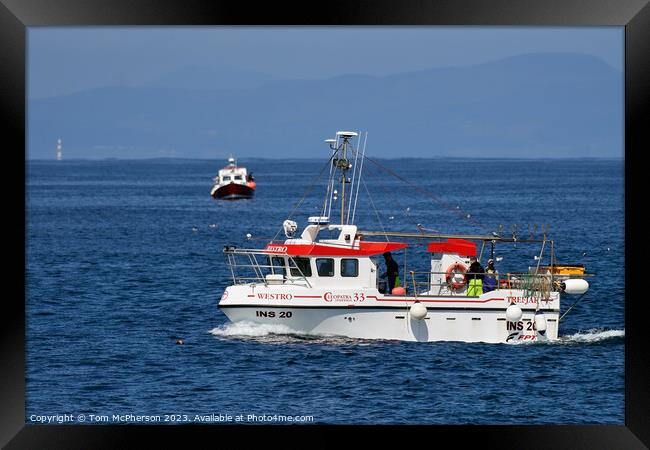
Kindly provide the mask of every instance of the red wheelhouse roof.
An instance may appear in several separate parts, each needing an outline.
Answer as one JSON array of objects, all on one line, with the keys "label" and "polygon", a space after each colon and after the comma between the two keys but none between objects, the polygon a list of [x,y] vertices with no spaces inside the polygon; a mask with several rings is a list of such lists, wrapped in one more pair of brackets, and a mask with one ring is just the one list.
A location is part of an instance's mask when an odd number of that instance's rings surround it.
[{"label": "red wheelhouse roof", "polygon": [[459,254],[461,256],[476,256],[477,253],[476,244],[470,241],[465,240],[463,239],[451,238],[443,242],[430,242],[427,248],[427,251],[432,252],[455,253]]},{"label": "red wheelhouse roof", "polygon": [[373,242],[361,241],[358,248],[353,248],[348,246],[320,244],[268,244],[265,249],[269,253],[286,254],[290,256],[354,256],[358,257],[375,255],[404,248],[409,245],[404,243],[382,242]]}]

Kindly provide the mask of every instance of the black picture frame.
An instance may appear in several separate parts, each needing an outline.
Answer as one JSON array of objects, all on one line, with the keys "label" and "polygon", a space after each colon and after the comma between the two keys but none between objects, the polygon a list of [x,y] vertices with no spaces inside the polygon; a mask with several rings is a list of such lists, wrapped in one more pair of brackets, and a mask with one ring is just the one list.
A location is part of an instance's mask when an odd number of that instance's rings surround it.
[{"label": "black picture frame", "polygon": [[[12,168],[3,176],[5,204],[13,213],[5,215],[5,225],[9,225],[10,257],[4,272],[12,288],[3,301],[0,347],[0,444],[9,448],[114,448],[134,445],[134,439],[144,439],[146,444],[163,443],[167,447],[174,445],[190,446],[200,437],[218,446],[228,437],[248,448],[254,438],[292,448],[312,446],[319,448],[350,444],[361,439],[383,440],[393,438],[409,446],[429,442],[431,446],[460,447],[477,444],[484,448],[543,449],[641,449],[650,446],[649,386],[650,382],[648,339],[645,335],[642,284],[626,283],[625,332],[625,425],[439,426],[256,426],[250,427],[185,425],[171,426],[99,426],[25,425],[25,418],[25,204],[26,100],[25,91],[26,27],[49,26],[157,25],[482,25],[509,26],[625,26],[625,155],[626,265],[642,270],[638,249],[642,242],[642,221],[631,219],[640,201],[644,205],[643,190],[634,185],[642,178],[635,174],[648,147],[650,84],[650,7],[647,0],[573,0],[553,1],[531,0],[425,0],[397,2],[393,0],[351,1],[335,0],[311,2],[265,2],[253,3],[231,0],[202,1],[140,0],[103,2],[99,0],[0,0],[0,107],[3,129],[4,156]],[[631,197],[638,191],[641,198]],[[644,277],[636,271],[635,277]]]}]

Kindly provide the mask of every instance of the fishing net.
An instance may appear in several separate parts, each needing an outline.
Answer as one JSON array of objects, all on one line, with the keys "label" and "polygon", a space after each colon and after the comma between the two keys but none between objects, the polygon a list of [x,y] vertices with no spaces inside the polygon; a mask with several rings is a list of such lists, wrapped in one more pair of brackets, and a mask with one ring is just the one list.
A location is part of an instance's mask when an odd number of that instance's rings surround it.
[{"label": "fishing net", "polygon": [[531,298],[539,296],[542,299],[547,300],[550,298],[551,286],[550,276],[535,274],[523,274],[521,277],[520,285],[523,292],[523,297],[527,298]]}]

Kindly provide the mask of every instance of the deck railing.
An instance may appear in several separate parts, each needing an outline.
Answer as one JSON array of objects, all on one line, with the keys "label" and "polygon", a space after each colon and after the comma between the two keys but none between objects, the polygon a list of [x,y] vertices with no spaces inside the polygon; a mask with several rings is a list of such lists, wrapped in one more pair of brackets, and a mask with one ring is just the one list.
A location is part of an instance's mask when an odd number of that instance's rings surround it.
[{"label": "deck railing", "polygon": [[[267,278],[268,275],[282,275],[281,284],[290,284],[298,286],[312,287],[307,278],[293,257],[287,255],[275,253],[257,249],[245,249],[226,246],[224,250],[231,273],[233,284],[237,285],[258,283],[266,286],[278,282],[276,280]],[[277,260],[274,262],[274,258],[282,258],[282,263]]]},{"label": "deck railing", "polygon": [[[425,272],[409,272],[405,277],[401,278],[403,287],[412,294],[415,285],[416,294],[424,296],[430,295],[441,296],[466,296],[473,293],[470,284],[470,279],[474,276],[482,276],[481,289],[473,292],[482,293],[497,289],[515,289],[524,291],[523,296],[540,296],[544,298],[549,298],[551,292],[560,290],[560,282],[550,274],[512,273],[482,273],[466,272],[462,279],[451,280],[447,281],[447,272],[439,272],[427,271]],[[494,283],[485,283],[486,278],[494,278]],[[453,286],[456,281],[457,287]]]}]

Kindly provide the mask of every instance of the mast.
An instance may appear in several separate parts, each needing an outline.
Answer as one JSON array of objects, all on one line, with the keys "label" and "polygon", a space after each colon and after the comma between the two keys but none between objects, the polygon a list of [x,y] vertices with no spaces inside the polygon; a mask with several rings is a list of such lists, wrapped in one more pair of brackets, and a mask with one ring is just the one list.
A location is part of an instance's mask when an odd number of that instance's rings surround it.
[{"label": "mast", "polygon": [[350,140],[354,137],[358,136],[358,133],[346,131],[339,131],[335,134],[344,141],[337,147],[332,145],[332,140],[327,140],[326,142],[330,143],[330,148],[336,152],[338,157],[333,159],[332,164],[341,171],[341,225],[345,225],[345,209],[346,197],[345,195],[346,191],[345,187],[348,182],[347,171],[352,167],[347,157],[348,145],[351,145]]}]

